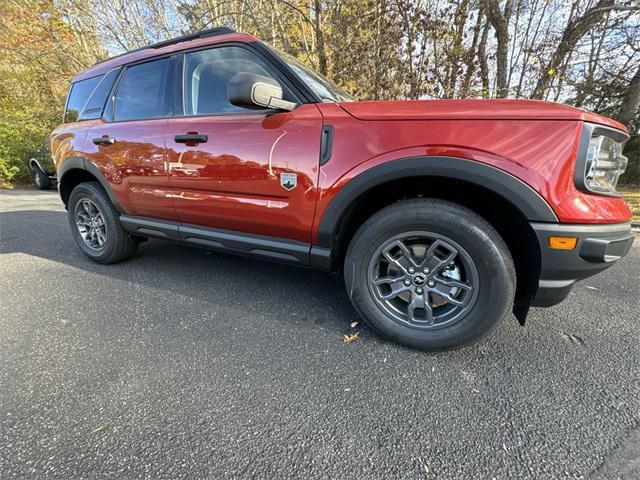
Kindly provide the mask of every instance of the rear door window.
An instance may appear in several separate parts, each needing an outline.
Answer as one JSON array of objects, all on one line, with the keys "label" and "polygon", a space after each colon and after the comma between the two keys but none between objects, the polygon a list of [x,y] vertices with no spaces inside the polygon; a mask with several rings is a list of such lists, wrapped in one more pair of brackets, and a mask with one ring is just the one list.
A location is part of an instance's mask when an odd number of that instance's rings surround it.
[{"label": "rear door window", "polygon": [[103,76],[101,75],[73,83],[69,94],[65,111],[64,120],[66,122],[74,122],[80,120],[80,113],[91,94],[102,78]]},{"label": "rear door window", "polygon": [[161,59],[127,67],[118,87],[114,104],[114,121],[122,121],[157,118],[171,115],[173,102],[169,92],[171,66],[173,62],[168,58]]}]

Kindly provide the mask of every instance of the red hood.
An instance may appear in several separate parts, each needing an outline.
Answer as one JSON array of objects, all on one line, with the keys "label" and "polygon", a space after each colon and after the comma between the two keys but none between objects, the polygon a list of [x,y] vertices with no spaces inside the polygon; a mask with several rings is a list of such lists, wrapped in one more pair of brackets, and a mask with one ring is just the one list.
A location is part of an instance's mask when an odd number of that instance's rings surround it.
[{"label": "red hood", "polygon": [[484,100],[466,99],[464,100],[432,100],[344,102],[339,105],[354,117],[363,120],[514,120],[573,120],[586,121],[605,125],[627,132],[626,126],[608,118],[567,105],[534,100],[510,100],[498,99]]}]

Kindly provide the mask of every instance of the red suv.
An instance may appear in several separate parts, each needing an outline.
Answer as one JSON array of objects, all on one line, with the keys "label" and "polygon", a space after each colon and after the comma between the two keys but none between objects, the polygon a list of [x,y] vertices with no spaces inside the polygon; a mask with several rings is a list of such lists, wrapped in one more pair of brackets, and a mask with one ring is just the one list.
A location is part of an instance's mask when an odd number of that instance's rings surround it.
[{"label": "red suv", "polygon": [[353,101],[335,85],[289,56],[272,49],[249,35],[218,28],[152,45],[100,63],[76,76],[69,92],[64,123],[52,133],[52,152],[56,163],[60,195],[68,211],[71,230],[80,249],[96,263],[115,263],[131,257],[140,241],[155,237],[200,247],[341,272],[354,307],[373,330],[400,343],[423,349],[442,349],[475,341],[511,310],[523,324],[530,306],[550,307],[565,298],[575,282],[607,268],[629,251],[633,238],[630,227],[631,212],[615,188],[628,160],[620,153],[628,135],[624,126],[607,118],[564,105],[522,100]]}]

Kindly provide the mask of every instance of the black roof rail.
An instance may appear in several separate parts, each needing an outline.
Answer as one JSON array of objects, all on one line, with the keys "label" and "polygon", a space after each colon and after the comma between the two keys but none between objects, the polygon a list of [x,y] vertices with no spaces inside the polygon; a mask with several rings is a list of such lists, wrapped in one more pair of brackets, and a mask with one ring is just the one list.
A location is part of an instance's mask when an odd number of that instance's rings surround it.
[{"label": "black roof rail", "polygon": [[210,29],[178,37],[164,41],[158,42],[150,45],[144,48],[160,48],[171,45],[200,38],[204,38],[217,36],[232,33],[236,31],[228,27],[216,27]]},{"label": "black roof rail", "polygon": [[127,51],[127,52],[96,62],[95,65],[136,52],[149,49],[156,49],[183,42],[201,38],[205,38],[234,33],[236,31],[228,27],[215,27],[213,28],[181,36],[155,43],[139,48]]}]

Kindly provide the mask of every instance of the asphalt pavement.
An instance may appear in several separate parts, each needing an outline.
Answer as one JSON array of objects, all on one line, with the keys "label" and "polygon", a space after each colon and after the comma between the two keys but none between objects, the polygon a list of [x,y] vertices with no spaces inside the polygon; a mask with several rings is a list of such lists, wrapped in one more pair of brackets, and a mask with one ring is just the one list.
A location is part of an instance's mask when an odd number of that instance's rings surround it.
[{"label": "asphalt pavement", "polygon": [[[303,269],[215,253],[153,240],[143,244],[134,258],[122,264],[101,267],[85,258],[72,241],[66,214],[55,191],[0,191],[0,478],[92,479],[103,478],[418,479],[508,479],[521,478],[570,479],[640,479],[640,237],[626,259],[598,276],[579,283],[565,303],[550,309],[534,309],[523,329],[513,317],[504,320],[483,343],[459,351],[431,354],[415,351],[381,340],[359,324],[339,277]],[[343,334],[359,331],[360,340],[343,344]]]}]

